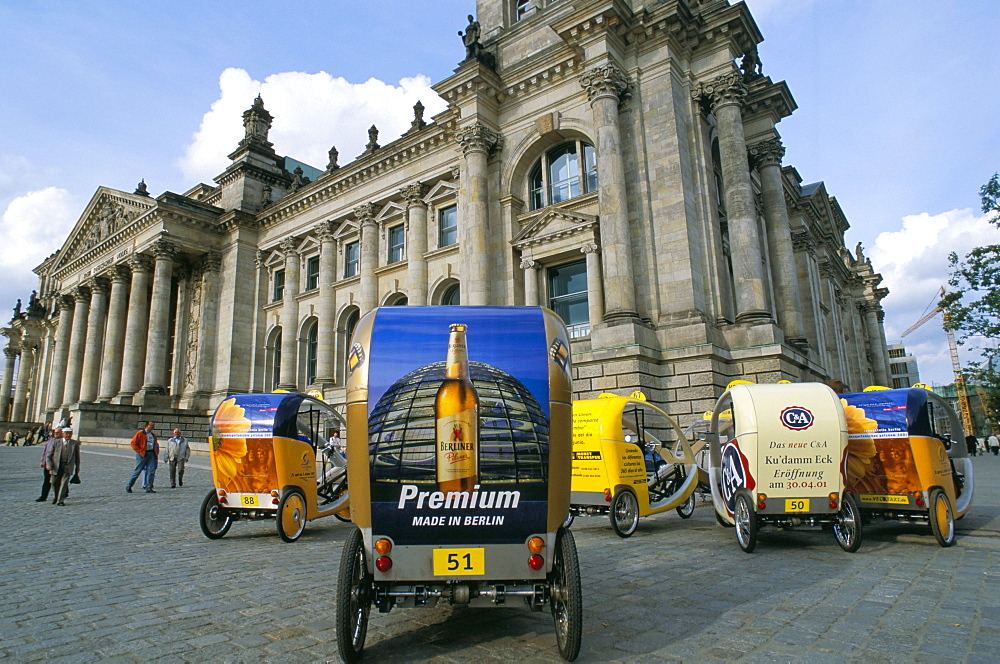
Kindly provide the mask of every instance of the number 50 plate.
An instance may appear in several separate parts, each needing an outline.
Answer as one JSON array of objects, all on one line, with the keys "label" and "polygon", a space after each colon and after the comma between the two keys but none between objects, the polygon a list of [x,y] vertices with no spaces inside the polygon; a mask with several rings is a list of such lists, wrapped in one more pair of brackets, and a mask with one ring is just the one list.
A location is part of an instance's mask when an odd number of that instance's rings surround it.
[{"label": "number 50 plate", "polygon": [[433,549],[433,572],[435,576],[476,575],[485,575],[485,557],[483,548],[467,548],[463,549]]}]

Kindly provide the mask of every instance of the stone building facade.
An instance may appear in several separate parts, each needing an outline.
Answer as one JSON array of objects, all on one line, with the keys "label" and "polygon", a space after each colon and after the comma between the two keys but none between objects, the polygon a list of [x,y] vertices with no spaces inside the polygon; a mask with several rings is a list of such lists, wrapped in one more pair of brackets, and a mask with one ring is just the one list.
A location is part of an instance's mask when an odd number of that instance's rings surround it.
[{"label": "stone building facade", "polygon": [[182,194],[99,189],[62,246],[37,268],[40,295],[33,310],[17,313],[3,332],[8,338],[1,405],[9,420],[45,421],[71,414],[84,437],[131,427],[142,418],[202,417],[229,393],[275,389],[320,390],[331,403],[342,402],[347,341],[359,317],[379,305],[547,305],[565,318],[571,332],[577,397],[640,390],[686,422],[710,407],[729,381],[737,377],[762,382],[840,379],[853,389],[887,382],[888,368],[880,302],[887,293],[859,246],[853,253],[843,246],[848,222],[822,183],[806,184],[788,164],[777,125],[797,108],[787,85],[763,74],[756,52],[762,37],[746,6],[722,0],[478,0],[478,18],[464,30],[465,57],[451,76],[433,86],[449,107],[427,122],[418,104],[410,130],[383,146],[373,126],[365,153],[340,166],[336,147],[322,172],[279,155],[267,137],[272,118],[259,96],[243,116],[245,133],[223,174]]}]

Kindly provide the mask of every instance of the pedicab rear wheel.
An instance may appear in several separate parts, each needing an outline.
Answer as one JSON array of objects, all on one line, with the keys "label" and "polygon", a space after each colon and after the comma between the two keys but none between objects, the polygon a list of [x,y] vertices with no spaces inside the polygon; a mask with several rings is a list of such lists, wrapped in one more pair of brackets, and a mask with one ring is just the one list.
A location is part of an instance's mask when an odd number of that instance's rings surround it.
[{"label": "pedicab rear wheel", "polygon": [[840,547],[845,551],[852,553],[857,551],[860,546],[862,537],[862,520],[857,502],[851,494],[844,493],[842,497],[841,508],[833,527],[834,534]]},{"label": "pedicab rear wheel", "polygon": [[224,536],[231,527],[233,519],[220,504],[216,490],[214,489],[204,498],[200,512],[200,524],[203,534],[210,539],[218,539]]},{"label": "pedicab rear wheel", "polygon": [[675,508],[678,515],[684,519],[688,519],[693,515],[696,503],[695,495],[693,492],[685,501]]},{"label": "pedicab rear wheel", "polygon": [[614,531],[620,538],[627,538],[634,533],[638,525],[639,513],[637,497],[631,489],[625,488],[615,495],[611,502],[610,509],[610,520]]},{"label": "pedicab rear wheel", "polygon": [[947,496],[941,489],[932,489],[929,497],[930,511],[929,518],[932,531],[938,543],[943,547],[949,547],[955,545],[955,522],[953,509]]},{"label": "pedicab rear wheel", "polygon": [[758,521],[752,500],[749,494],[741,493],[736,496],[735,509],[735,526],[738,543],[742,550],[747,553],[753,552],[757,544],[758,532]]},{"label": "pedicab rear wheel", "polygon": [[362,655],[366,636],[372,597],[372,577],[366,566],[362,530],[355,528],[345,542],[342,553],[336,593],[336,611],[335,626],[339,652],[342,659],[349,663],[359,661]]},{"label": "pedicab rear wheel", "polygon": [[279,502],[277,513],[277,531],[282,540],[286,542],[294,542],[299,538],[304,530],[307,519],[305,498],[299,490],[291,490],[285,492]]},{"label": "pedicab rear wheel", "polygon": [[579,653],[582,637],[582,595],[580,586],[579,565],[574,537],[566,527],[560,527],[557,537],[556,548],[552,571],[549,576],[551,604],[558,647],[561,655],[567,661],[574,661]]}]

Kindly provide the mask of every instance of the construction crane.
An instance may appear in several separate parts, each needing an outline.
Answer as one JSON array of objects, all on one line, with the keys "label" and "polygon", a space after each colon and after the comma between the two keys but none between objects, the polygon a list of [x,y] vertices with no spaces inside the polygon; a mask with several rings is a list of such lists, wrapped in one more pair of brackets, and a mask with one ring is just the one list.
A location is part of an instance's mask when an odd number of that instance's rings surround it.
[{"label": "construction crane", "polygon": [[[955,377],[955,383],[963,425],[967,434],[975,434],[975,430],[964,376],[962,372],[958,352],[958,345],[953,331],[948,328],[949,314],[937,305],[933,310],[925,315],[901,334],[901,339],[917,329],[937,314],[942,312],[951,358],[952,366]],[[940,290],[940,297],[944,298],[945,292],[943,285]]]}]

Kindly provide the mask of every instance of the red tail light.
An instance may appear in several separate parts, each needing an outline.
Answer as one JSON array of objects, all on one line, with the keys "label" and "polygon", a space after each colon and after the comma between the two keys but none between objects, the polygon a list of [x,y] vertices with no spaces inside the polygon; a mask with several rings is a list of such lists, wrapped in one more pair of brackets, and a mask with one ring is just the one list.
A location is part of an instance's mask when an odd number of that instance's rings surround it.
[{"label": "red tail light", "polygon": [[544,566],[544,560],[542,556],[536,554],[529,557],[528,564],[531,569],[536,571],[541,570]]},{"label": "red tail light", "polygon": [[392,566],[392,562],[390,557],[383,556],[376,559],[375,563],[376,567],[379,571],[384,573],[389,571]]}]

